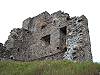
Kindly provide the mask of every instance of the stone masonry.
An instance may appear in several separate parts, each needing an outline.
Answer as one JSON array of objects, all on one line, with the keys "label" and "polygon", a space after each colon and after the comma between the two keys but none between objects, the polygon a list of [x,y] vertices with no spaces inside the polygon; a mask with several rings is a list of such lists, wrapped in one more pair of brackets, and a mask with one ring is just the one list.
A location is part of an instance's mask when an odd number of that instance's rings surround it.
[{"label": "stone masonry", "polygon": [[84,61],[88,60],[91,61],[92,59],[91,47],[89,33],[88,26],[88,22],[87,18],[83,15],[79,17],[70,17],[69,14],[65,13],[61,11],[58,11],[52,14],[50,14],[46,11],[34,17],[30,18],[30,17],[23,21],[23,23],[22,28],[15,28],[12,30],[11,31],[7,41],[5,42],[4,46],[6,47],[6,51],[8,51],[11,53],[8,55],[8,59],[23,61],[41,60],[65,60],[80,61]]}]

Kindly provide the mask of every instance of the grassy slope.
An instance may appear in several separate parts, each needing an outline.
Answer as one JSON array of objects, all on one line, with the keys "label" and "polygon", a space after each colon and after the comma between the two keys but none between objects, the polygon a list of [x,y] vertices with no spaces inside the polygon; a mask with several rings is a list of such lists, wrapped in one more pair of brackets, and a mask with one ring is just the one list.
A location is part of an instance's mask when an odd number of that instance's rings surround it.
[{"label": "grassy slope", "polygon": [[76,63],[68,61],[42,61],[26,62],[17,62],[11,61],[13,62],[9,61],[4,61],[6,62],[0,62],[0,75],[99,75],[97,74],[99,70],[100,72],[100,64],[90,62],[78,63],[78,62]]}]

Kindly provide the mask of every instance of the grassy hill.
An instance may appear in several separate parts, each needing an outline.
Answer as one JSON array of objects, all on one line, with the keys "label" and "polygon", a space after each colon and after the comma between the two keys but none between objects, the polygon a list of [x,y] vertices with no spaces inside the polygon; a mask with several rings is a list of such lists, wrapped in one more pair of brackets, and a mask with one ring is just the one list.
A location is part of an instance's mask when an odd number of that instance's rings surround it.
[{"label": "grassy hill", "polygon": [[60,61],[41,61],[25,62],[20,62],[16,61],[18,62],[10,61],[1,61],[0,64],[0,75],[99,75],[98,72],[100,72],[100,64],[89,62],[85,62],[81,63],[77,62],[64,61],[58,60]]}]

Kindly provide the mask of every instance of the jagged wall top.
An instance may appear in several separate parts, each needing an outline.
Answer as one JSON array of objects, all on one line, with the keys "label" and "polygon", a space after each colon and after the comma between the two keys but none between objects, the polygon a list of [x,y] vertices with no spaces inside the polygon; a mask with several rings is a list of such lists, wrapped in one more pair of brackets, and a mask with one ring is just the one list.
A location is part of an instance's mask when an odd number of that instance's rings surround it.
[{"label": "jagged wall top", "polygon": [[88,26],[88,22],[87,18],[83,15],[79,17],[70,17],[69,14],[65,13],[61,11],[58,11],[52,14],[50,14],[46,11],[37,16],[30,18],[30,17],[24,20],[23,23],[22,27],[20,30],[19,28],[15,29],[12,30],[10,35],[8,39],[5,43],[5,46],[8,51],[10,51],[11,54],[10,55],[16,60],[25,60],[25,61],[43,58],[44,59],[62,59],[77,60],[82,61],[86,60],[90,60],[92,59],[91,50],[90,40],[89,35]]},{"label": "jagged wall top", "polygon": [[34,31],[34,26],[38,26],[39,24],[39,26],[43,25],[47,25],[47,23],[55,23],[52,21],[57,21],[57,19],[60,19],[60,21],[65,20],[71,19],[70,18],[69,14],[65,13],[61,11],[58,11],[50,15],[47,11],[46,11],[42,13],[37,16],[36,16],[32,18],[30,17],[24,20],[23,23],[22,28],[26,29],[30,31]]}]

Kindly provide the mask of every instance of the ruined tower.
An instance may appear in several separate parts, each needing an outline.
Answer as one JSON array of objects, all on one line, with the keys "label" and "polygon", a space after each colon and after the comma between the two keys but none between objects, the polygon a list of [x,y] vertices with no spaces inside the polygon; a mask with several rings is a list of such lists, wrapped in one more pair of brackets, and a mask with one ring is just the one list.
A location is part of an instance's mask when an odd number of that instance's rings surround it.
[{"label": "ruined tower", "polygon": [[22,28],[16,28],[12,30],[10,35],[9,35],[8,39],[5,43],[6,50],[11,52],[10,56],[7,56],[11,59],[16,60],[28,61],[35,60],[64,60],[64,59],[77,61],[81,61],[92,60],[91,47],[89,33],[88,26],[88,22],[87,18],[83,15],[79,17],[70,17],[69,14],[65,13],[61,11],[56,12],[52,14],[47,13],[46,11],[32,18],[28,18],[25,20],[23,22]]}]

